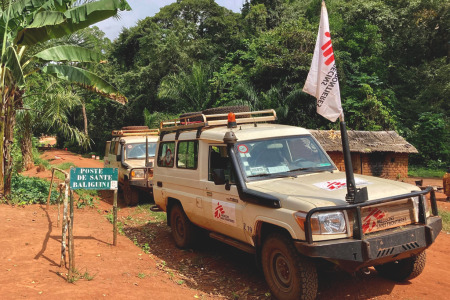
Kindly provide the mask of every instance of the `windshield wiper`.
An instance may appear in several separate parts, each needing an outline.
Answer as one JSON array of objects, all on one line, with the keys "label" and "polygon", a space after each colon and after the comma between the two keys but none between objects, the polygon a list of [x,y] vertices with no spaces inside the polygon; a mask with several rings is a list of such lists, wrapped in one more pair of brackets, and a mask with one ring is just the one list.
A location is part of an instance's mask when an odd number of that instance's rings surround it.
[{"label": "windshield wiper", "polygon": [[275,178],[291,177],[293,176],[281,173],[276,174],[268,173],[261,173],[263,174],[259,174],[247,176],[247,178],[256,177],[270,177],[268,176]]},{"label": "windshield wiper", "polygon": [[305,168],[300,168],[289,170],[288,172],[303,171],[313,169],[311,167],[307,167]]},{"label": "windshield wiper", "polygon": [[274,174],[266,173],[260,173],[262,174],[251,175],[246,177],[264,177],[269,176]]}]

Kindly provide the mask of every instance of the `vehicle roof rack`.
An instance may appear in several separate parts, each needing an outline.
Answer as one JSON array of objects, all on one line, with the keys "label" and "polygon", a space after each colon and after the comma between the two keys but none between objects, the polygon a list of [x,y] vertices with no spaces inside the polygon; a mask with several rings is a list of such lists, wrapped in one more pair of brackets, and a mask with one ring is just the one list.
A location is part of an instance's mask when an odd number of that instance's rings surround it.
[{"label": "vehicle roof rack", "polygon": [[[200,130],[204,128],[222,126],[226,126],[228,122],[228,113],[223,114],[212,114],[208,115],[202,114],[197,114],[166,121],[160,122],[160,131],[162,136],[166,133],[178,131],[193,130],[195,129]],[[272,122],[277,120],[276,113],[272,108],[267,110],[249,112],[243,112],[235,113],[237,124],[252,124],[268,122]],[[197,121],[190,121],[195,120]]]},{"label": "vehicle roof rack", "polygon": [[135,129],[131,130],[113,130],[112,132],[112,136],[115,137],[135,136],[144,136],[146,135],[151,136],[155,136],[159,135],[159,129]]}]

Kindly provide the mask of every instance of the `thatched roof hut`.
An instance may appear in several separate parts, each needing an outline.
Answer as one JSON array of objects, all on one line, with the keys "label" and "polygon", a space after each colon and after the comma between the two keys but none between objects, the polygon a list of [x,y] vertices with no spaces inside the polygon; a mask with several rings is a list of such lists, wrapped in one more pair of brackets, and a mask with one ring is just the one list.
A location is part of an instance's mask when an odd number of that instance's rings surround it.
[{"label": "thatched roof hut", "polygon": [[[379,152],[410,153],[418,153],[417,149],[394,131],[348,131],[348,135],[350,150],[352,152],[366,153]],[[319,142],[326,151],[335,151],[342,152],[342,144],[340,131],[328,130],[309,130],[311,133]]]}]

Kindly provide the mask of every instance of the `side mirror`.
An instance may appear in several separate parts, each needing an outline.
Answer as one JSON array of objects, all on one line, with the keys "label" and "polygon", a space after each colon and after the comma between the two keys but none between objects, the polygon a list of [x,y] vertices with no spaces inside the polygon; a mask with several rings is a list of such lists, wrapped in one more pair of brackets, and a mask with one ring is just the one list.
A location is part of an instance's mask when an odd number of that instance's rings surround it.
[{"label": "side mirror", "polygon": [[146,167],[148,167],[152,168],[154,166],[154,162],[152,161],[151,161],[147,163]]},{"label": "side mirror", "polygon": [[225,170],[223,169],[214,169],[212,173],[212,177],[215,184],[216,185],[222,185],[226,183],[225,176]]}]

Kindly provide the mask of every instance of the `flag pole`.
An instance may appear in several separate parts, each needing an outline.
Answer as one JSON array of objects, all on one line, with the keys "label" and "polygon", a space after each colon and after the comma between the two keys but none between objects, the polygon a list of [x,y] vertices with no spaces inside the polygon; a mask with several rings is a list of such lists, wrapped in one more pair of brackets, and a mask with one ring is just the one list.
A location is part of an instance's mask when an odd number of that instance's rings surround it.
[{"label": "flag pole", "polygon": [[368,199],[367,186],[357,190],[356,186],[354,176],[352,163],[347,131],[345,122],[344,117],[344,112],[339,116],[340,124],[341,137],[343,150],[346,178],[347,194],[345,197],[346,201],[351,204],[364,202]]}]

